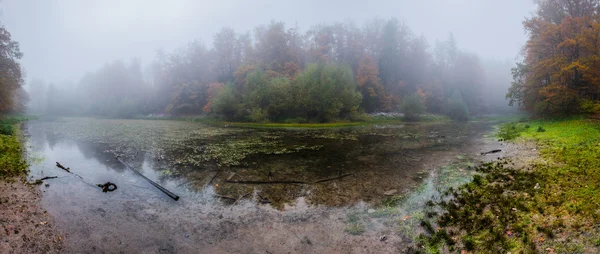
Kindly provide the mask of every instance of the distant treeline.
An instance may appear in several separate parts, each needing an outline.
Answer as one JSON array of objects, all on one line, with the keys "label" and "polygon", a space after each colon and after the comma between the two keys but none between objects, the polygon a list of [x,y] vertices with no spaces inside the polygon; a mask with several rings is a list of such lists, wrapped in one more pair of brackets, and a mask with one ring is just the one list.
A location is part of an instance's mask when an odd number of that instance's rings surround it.
[{"label": "distant treeline", "polygon": [[524,61],[518,64],[513,70],[514,81],[507,95],[511,104],[517,104],[524,109],[534,112],[537,116],[559,116],[582,113],[600,114],[600,0],[539,0],[536,14],[532,17],[525,20],[524,26],[529,35],[529,39],[524,49]]},{"label": "distant treeline", "polygon": [[[121,117],[146,114],[192,115],[209,114],[236,121],[275,122],[321,122],[358,119],[366,112],[398,111],[401,104],[405,110],[426,108],[427,112],[463,116],[472,113],[485,113],[495,109],[481,98],[487,86],[501,87],[502,95],[509,86],[509,80],[489,82],[485,80],[483,65],[475,54],[460,50],[451,33],[446,40],[436,42],[432,50],[424,37],[415,35],[410,29],[396,19],[382,20],[376,19],[359,27],[351,23],[341,23],[314,26],[302,33],[299,27],[287,27],[281,22],[275,22],[255,28],[252,32],[239,34],[226,27],[213,36],[212,48],[197,41],[170,53],[159,51],[153,63],[143,68],[138,59],[127,63],[120,61],[108,64],[97,71],[86,75],[76,84],[46,85],[43,81],[33,80],[30,84],[33,111],[49,114],[82,114]],[[508,84],[498,86],[498,82]],[[415,106],[406,104],[422,104]]]}]

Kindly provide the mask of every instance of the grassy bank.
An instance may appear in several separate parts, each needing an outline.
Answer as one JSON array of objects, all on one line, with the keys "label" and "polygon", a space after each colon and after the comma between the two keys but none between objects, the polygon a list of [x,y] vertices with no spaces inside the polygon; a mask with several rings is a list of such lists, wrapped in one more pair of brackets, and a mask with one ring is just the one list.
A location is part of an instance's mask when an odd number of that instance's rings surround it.
[{"label": "grassy bank", "polygon": [[449,190],[445,199],[440,200],[429,209],[441,213],[437,219],[425,220],[421,223],[430,232],[418,243],[426,248],[417,248],[431,253],[466,250],[478,253],[600,253],[600,164],[600,122],[593,120],[577,118],[555,121],[528,121],[504,125],[499,132],[499,138],[518,142],[536,141],[541,158],[537,164],[527,168],[511,165],[510,161],[502,161],[481,166],[476,170],[482,173],[471,182],[456,189]]},{"label": "grassy bank", "polygon": [[23,158],[23,148],[20,140],[21,136],[19,132],[18,123],[28,119],[27,117],[21,116],[5,116],[0,118],[0,178],[18,175],[26,172],[27,164]]}]

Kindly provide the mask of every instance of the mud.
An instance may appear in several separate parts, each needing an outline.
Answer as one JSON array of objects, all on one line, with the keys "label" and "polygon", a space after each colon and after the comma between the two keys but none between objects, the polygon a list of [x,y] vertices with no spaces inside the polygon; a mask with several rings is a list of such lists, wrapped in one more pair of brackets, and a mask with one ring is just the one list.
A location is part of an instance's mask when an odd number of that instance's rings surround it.
[{"label": "mud", "polygon": [[[65,233],[65,252],[78,253],[283,253],[290,252],[315,253],[387,253],[400,251],[408,244],[417,227],[410,218],[418,218],[419,208],[440,187],[470,180],[469,165],[503,156],[505,152],[480,157],[481,152],[505,147],[501,144],[483,135],[491,131],[491,124],[483,122],[460,126],[449,123],[420,125],[376,126],[334,130],[269,131],[217,128],[187,122],[73,119],[61,119],[53,122],[35,121],[27,124],[30,136],[28,156],[32,162],[31,177],[36,178],[42,175],[59,175],[44,192],[42,204],[55,219],[59,230]],[[181,196],[180,202],[172,200],[129,171],[113,157],[118,153],[148,177]],[[276,184],[262,185],[230,184],[226,180],[295,180],[311,182],[352,172],[352,176],[317,184]],[[112,181],[120,187],[114,193],[103,193],[93,184]],[[85,182],[53,166],[57,160],[84,178]]]},{"label": "mud", "polygon": [[7,179],[0,180],[0,253],[61,253],[63,250],[63,236],[56,228],[52,217],[41,206],[41,199],[40,190],[26,183],[22,177],[16,177]]}]

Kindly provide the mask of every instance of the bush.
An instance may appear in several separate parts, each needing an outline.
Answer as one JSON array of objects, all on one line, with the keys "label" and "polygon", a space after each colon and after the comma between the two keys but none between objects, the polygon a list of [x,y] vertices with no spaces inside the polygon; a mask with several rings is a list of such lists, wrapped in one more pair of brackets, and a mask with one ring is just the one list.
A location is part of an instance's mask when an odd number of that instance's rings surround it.
[{"label": "bush", "polygon": [[233,89],[233,85],[229,84],[224,87],[222,91],[217,94],[212,104],[212,108],[216,114],[220,114],[227,118],[228,120],[232,120],[240,115],[242,108],[243,108],[237,95]]},{"label": "bush", "polygon": [[20,141],[16,135],[11,136],[7,135],[0,135],[0,176],[4,177],[9,176],[14,176],[22,173],[26,171],[27,167],[27,163],[23,160],[22,153],[22,147]]},{"label": "bush", "polygon": [[447,116],[456,121],[467,121],[469,117],[469,113],[468,108],[464,101],[463,101],[462,97],[459,93],[455,91],[452,97],[448,100],[445,112]]},{"label": "bush", "polygon": [[5,135],[13,135],[14,132],[13,127],[11,124],[6,124],[0,123],[0,134]]},{"label": "bush", "polygon": [[294,97],[297,103],[299,115],[305,117],[310,121],[321,122],[327,122],[334,121],[340,118],[346,119],[358,111],[363,96],[357,91],[357,87],[355,79],[351,69],[347,66],[316,64],[310,65],[294,79],[294,85],[293,87]]},{"label": "bush", "polygon": [[405,114],[404,115],[405,119],[410,120],[418,120],[420,115],[424,113],[425,113],[426,109],[425,102],[423,98],[423,97],[416,93],[415,94],[408,96],[405,98],[400,106],[400,111]]},{"label": "bush", "polygon": [[600,112],[600,103],[597,103],[599,102],[593,100],[589,100],[585,99],[586,100],[580,100],[579,106],[582,113],[593,114],[599,114]]}]

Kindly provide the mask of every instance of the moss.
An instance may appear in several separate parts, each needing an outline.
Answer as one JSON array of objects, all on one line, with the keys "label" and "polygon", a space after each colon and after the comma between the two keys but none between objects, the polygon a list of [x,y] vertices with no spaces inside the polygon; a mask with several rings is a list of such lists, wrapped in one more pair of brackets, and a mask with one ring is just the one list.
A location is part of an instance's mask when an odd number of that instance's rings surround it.
[{"label": "moss", "polygon": [[360,235],[365,232],[365,228],[363,224],[359,222],[357,223],[352,223],[345,228],[345,232],[347,232],[352,235]]},{"label": "moss", "polygon": [[[511,252],[537,252],[550,248],[559,253],[582,253],[598,251],[595,247],[600,232],[594,229],[595,222],[599,220],[597,209],[600,202],[600,163],[597,159],[600,152],[600,125],[598,121],[577,118],[552,121],[543,120],[508,124],[501,127],[500,138],[536,142],[543,160],[529,168],[513,168],[510,161],[504,160],[483,165],[475,169],[482,174],[474,177],[473,181],[446,193],[447,199],[443,199],[435,204],[443,210],[436,222],[443,229],[460,229],[462,246],[469,251],[502,253]],[[440,231],[428,235],[426,239],[434,243],[442,237]],[[591,232],[586,235],[579,232]],[[570,240],[564,243],[565,238]]]}]

